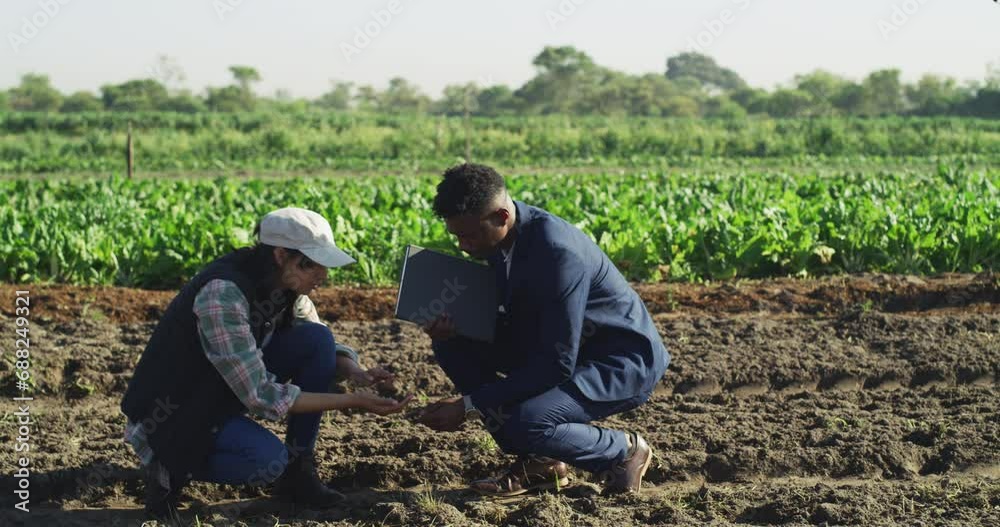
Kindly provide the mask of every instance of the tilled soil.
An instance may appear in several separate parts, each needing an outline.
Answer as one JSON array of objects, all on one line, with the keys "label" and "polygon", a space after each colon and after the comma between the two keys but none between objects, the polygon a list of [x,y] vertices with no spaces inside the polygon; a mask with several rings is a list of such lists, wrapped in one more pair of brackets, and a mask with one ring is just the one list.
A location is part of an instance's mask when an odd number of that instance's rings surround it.
[{"label": "tilled soil", "polygon": [[[456,433],[437,433],[413,422],[419,407],[453,391],[434,361],[426,337],[413,325],[391,320],[392,290],[324,289],[316,300],[338,339],[359,349],[366,364],[382,363],[399,374],[399,393],[421,394],[407,414],[385,418],[353,413],[330,413],[324,418],[318,449],[322,476],[348,494],[346,505],[327,511],[295,510],[262,490],[196,482],[187,490],[182,512],[183,524],[241,525],[705,525],[1000,525],[1000,282],[995,275],[924,278],[873,276],[808,281],[778,280],[704,286],[657,285],[640,287],[674,360],[649,404],[606,420],[602,425],[640,431],[657,454],[640,495],[605,497],[585,473],[577,473],[571,488],[503,500],[481,498],[463,489],[465,481],[500,470],[510,459],[496,449],[481,426],[472,422]],[[1,430],[4,498],[1,525],[141,525],[142,486],[135,456],[121,438],[124,419],[118,408],[127,381],[169,293],[93,288],[36,287],[31,333],[34,383],[30,514],[13,510],[15,422],[12,405],[6,404]],[[14,395],[6,352],[0,370],[7,396]],[[12,342],[14,326],[10,311],[0,311],[0,323]],[[281,436],[280,424],[266,425]]]}]

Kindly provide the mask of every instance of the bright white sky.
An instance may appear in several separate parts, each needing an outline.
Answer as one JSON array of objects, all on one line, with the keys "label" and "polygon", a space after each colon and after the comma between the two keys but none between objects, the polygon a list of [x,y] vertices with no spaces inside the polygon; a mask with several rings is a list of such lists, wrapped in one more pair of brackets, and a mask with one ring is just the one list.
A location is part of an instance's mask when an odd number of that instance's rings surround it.
[{"label": "bright white sky", "polygon": [[[535,74],[530,60],[546,45],[573,45],[591,55],[597,63],[630,73],[664,72],[666,57],[694,48],[695,44],[756,86],[770,88],[790,81],[794,74],[822,68],[857,79],[878,68],[899,67],[908,81],[928,72],[950,75],[963,80],[984,78],[987,64],[1000,59],[1000,4],[989,0],[521,0],[88,0],[2,0],[0,7],[0,89],[16,85],[22,73],[47,73],[60,91],[96,90],[104,83],[154,76],[158,55],[169,55],[187,75],[183,86],[200,93],[205,86],[229,84],[228,64],[256,66],[263,78],[256,91],[270,95],[280,88],[298,96],[315,97],[328,89],[331,78],[384,87],[392,76],[403,76],[436,97],[445,85],[472,81],[518,86]],[[374,36],[367,44],[354,39],[367,27]],[[343,45],[356,46],[346,57]]]}]

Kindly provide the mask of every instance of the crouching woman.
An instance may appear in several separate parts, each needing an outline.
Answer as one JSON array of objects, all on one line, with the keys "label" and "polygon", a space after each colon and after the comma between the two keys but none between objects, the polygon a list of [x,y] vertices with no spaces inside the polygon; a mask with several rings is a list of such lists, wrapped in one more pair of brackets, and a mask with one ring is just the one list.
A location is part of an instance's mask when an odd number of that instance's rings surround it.
[{"label": "crouching woman", "polygon": [[[128,418],[125,435],[142,462],[146,475],[146,511],[154,517],[171,516],[180,490],[191,480],[247,485],[276,483],[275,492],[305,507],[333,506],[343,495],[323,484],[317,474],[314,453],[322,412],[354,408],[383,415],[400,411],[410,400],[397,401],[366,393],[327,393],[335,375],[361,385],[392,382],[392,375],[382,368],[362,369],[353,350],[336,342],[329,328],[320,322],[315,307],[307,295],[326,280],[329,270],[356,261],[334,245],[330,224],[320,215],[304,209],[284,208],[265,215],[257,226],[258,245],[233,251],[211,263],[184,286],[166,309],[139,361],[122,402],[122,410]],[[284,442],[249,417],[247,413],[277,421],[288,418]]]}]

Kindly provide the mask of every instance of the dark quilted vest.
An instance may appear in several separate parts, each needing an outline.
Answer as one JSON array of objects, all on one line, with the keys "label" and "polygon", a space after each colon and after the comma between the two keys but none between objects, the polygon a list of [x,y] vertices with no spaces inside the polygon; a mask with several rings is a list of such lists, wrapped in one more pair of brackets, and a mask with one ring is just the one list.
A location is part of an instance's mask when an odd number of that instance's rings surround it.
[{"label": "dark quilted vest", "polygon": [[174,477],[188,481],[190,474],[203,464],[213,448],[214,436],[223,422],[232,416],[244,413],[246,409],[206,357],[198,335],[197,320],[192,310],[195,297],[203,286],[213,279],[229,280],[237,284],[250,304],[250,321],[253,334],[259,345],[273,324],[284,326],[290,324],[293,304],[298,296],[288,290],[267,290],[264,285],[270,282],[270,268],[264,258],[270,258],[269,254],[259,254],[245,247],[215,260],[184,286],[170,304],[157,326],[137,365],[122,402],[122,410],[132,422],[142,423],[156,460],[163,464]]}]

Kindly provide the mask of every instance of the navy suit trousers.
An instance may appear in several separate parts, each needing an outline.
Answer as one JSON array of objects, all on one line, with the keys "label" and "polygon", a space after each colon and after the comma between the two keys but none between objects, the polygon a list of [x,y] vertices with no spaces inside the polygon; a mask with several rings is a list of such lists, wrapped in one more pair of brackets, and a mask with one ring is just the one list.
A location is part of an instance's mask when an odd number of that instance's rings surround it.
[{"label": "navy suit trousers", "polygon": [[[483,423],[501,448],[509,454],[550,457],[590,472],[600,474],[623,460],[627,451],[627,439],[623,432],[600,427],[588,423],[635,408],[647,400],[650,394],[637,394],[630,398],[618,401],[592,401],[585,397],[570,380],[525,400],[505,406],[498,410],[488,410]],[[432,340],[432,349],[441,367],[463,395],[467,395],[481,386],[497,381],[500,373],[507,373],[517,365],[509,363],[510,355],[496,345],[455,336],[449,340]]]}]

